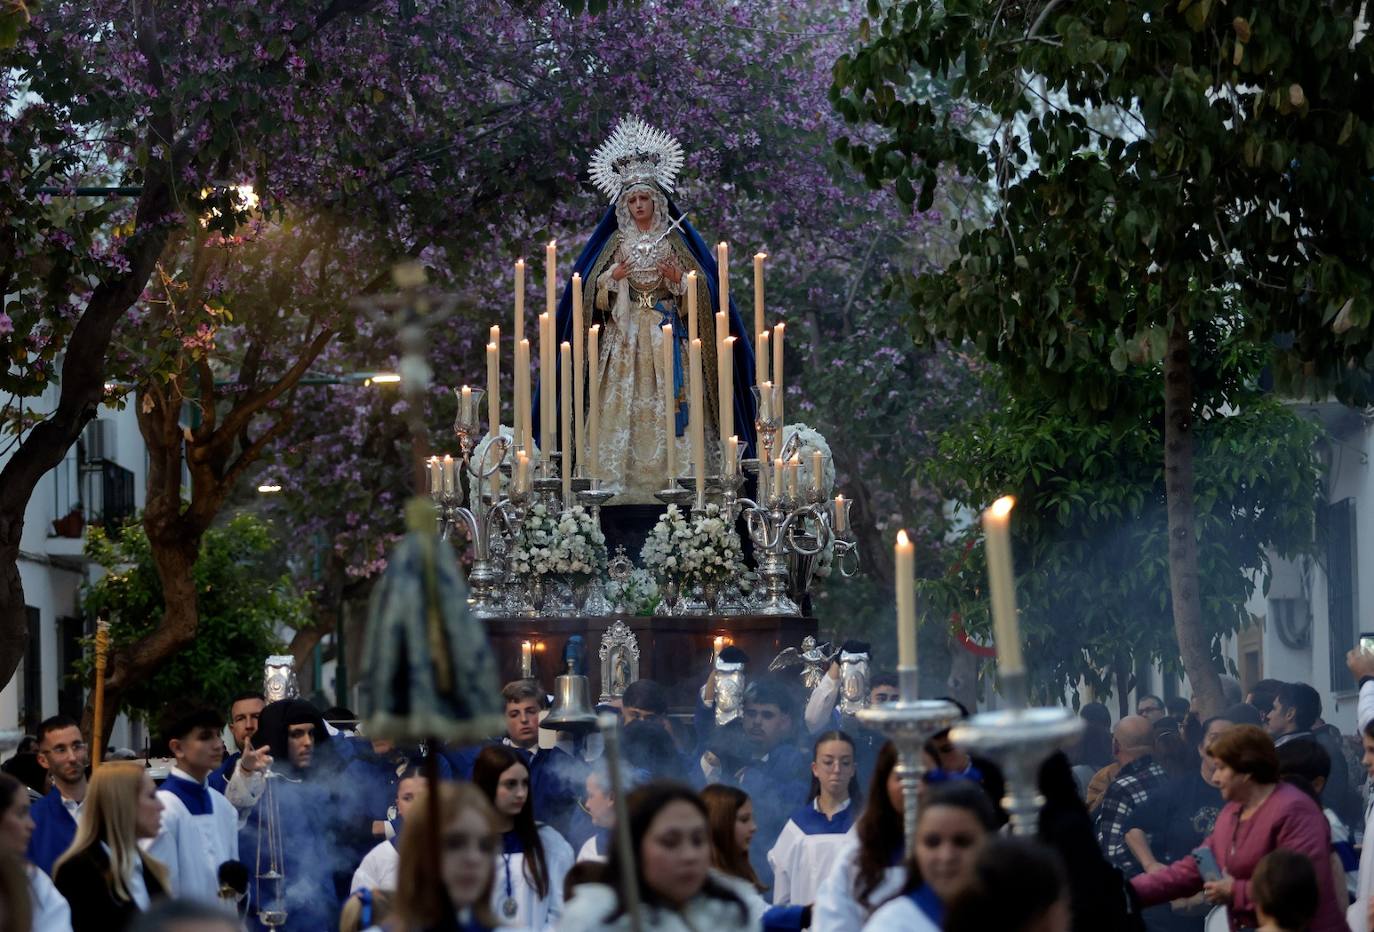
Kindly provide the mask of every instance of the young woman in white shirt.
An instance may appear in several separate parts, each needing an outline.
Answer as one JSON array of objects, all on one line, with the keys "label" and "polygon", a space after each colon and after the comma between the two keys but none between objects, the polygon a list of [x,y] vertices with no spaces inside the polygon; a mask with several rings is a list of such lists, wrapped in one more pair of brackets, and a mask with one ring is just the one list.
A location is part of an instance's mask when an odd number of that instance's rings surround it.
[{"label": "young woman in white shirt", "polygon": [[855,758],[856,750],[853,739],[841,730],[824,732],[817,738],[813,750],[811,787],[807,804],[792,814],[768,855],[774,878],[773,905],[812,905],[822,882],[829,874],[837,856],[844,850],[859,807]]},{"label": "young woman in white shirt", "polygon": [[939,932],[944,921],[946,906],[973,883],[977,859],[986,842],[997,830],[997,815],[993,804],[979,784],[963,780],[954,780],[930,788],[923,798],[919,814],[914,855],[906,864],[907,879],[902,892],[877,909],[864,927],[864,932]]},{"label": "young woman in white shirt", "polygon": [[[469,932],[490,932],[501,925],[491,908],[495,864],[501,847],[498,817],[487,797],[470,783],[440,783],[436,801],[427,793],[414,800],[411,818],[401,826],[396,892],[387,921],[379,927],[389,932],[428,932],[441,929]],[[437,833],[440,853],[436,863],[432,833]]]},{"label": "young woman in white shirt", "polygon": [[489,798],[496,812],[503,845],[497,858],[491,903],[496,916],[502,923],[536,931],[555,928],[562,913],[564,879],[575,860],[571,847],[554,828],[534,822],[529,771],[518,755],[509,746],[489,745],[478,754],[473,769],[473,783]]},{"label": "young woman in white shirt", "polygon": [[846,837],[845,847],[836,855],[833,868],[817,892],[812,913],[812,932],[850,932],[861,928],[876,908],[901,891],[907,878],[904,867],[903,800],[900,783],[895,768],[898,757],[890,741],[880,749],[866,796],[864,811]]},{"label": "young woman in white shirt", "polygon": [[27,876],[32,919],[31,928],[43,932],[71,932],[70,909],[66,900],[57,890],[47,874],[26,860],[26,852],[35,824],[29,812],[29,798],[26,786],[9,774],[0,772],[0,852],[6,852],[18,863],[22,863]]},{"label": "young woman in white shirt", "polygon": [[633,927],[620,882],[627,868],[635,872],[642,906],[639,927],[646,932],[756,932],[761,926],[764,904],[747,882],[711,870],[711,841],[706,808],[699,796],[685,785],[662,781],[647,785],[627,795],[626,805],[634,866],[625,865],[614,847],[606,866],[605,882],[578,885],[564,915],[559,932],[628,932]]},{"label": "young woman in white shirt", "polygon": [[749,860],[750,845],[757,831],[757,824],[754,818],[752,802],[748,794],[739,788],[723,784],[710,784],[701,790],[700,796],[706,807],[710,834],[712,867],[718,872],[744,881],[760,893],[765,890]]},{"label": "young woman in white shirt", "polygon": [[[389,891],[395,891],[399,861],[399,834],[374,846],[363,859],[354,873],[350,888],[350,894],[362,889]],[[395,802],[396,816],[402,826],[416,799],[425,789],[425,779],[421,766],[413,765],[406,769],[397,784]]]}]

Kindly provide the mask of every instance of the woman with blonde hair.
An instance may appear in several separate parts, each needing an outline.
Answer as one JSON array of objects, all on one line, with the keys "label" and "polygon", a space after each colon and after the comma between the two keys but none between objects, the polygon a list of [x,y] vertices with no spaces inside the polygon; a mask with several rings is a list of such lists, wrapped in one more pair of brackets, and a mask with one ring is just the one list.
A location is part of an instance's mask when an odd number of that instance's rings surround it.
[{"label": "woman with blonde hair", "polygon": [[160,828],[162,808],[154,781],[141,764],[111,762],[94,769],[72,844],[55,862],[53,874],[55,884],[71,906],[72,932],[119,932],[155,900],[168,894],[167,868],[139,849],[138,840],[156,838]]},{"label": "woman with blonde hair", "polygon": [[[496,855],[502,845],[497,814],[484,793],[472,784],[445,782],[437,788],[437,810],[429,791],[416,799],[401,832],[397,886],[386,928],[395,932],[433,932],[437,930],[461,930],[465,932],[488,932],[499,925],[490,905]],[[437,865],[431,849],[433,826],[437,822],[440,853]]]}]

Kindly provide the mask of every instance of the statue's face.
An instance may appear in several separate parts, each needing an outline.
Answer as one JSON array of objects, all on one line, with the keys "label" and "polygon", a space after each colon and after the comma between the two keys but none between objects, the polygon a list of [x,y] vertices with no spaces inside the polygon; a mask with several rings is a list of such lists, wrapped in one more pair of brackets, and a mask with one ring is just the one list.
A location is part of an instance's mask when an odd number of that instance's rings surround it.
[{"label": "statue's face", "polygon": [[627,204],[631,217],[638,223],[644,224],[653,219],[654,212],[654,200],[647,191],[634,191],[628,197]]}]

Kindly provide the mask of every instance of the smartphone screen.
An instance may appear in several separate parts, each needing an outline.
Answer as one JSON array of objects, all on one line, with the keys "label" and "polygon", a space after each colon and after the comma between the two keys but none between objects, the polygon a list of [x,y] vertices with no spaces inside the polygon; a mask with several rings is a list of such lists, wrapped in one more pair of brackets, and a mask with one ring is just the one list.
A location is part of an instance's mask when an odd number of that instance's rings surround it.
[{"label": "smartphone screen", "polygon": [[1370,653],[1374,653],[1374,632],[1361,632],[1359,640],[1359,647],[1362,652]]}]

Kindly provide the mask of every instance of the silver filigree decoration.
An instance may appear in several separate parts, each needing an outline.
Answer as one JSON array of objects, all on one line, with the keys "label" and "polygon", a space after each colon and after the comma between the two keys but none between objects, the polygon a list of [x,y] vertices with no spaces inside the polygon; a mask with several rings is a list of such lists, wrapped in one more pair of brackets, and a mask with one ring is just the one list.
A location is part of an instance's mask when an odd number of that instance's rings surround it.
[{"label": "silver filigree decoration", "polygon": [[676,178],[684,162],[684,154],[680,143],[664,131],[651,127],[636,117],[624,117],[617,125],[611,136],[593,155],[589,168],[590,180],[609,200],[614,200],[626,186],[637,183],[655,183],[665,192],[671,192]]},{"label": "silver filigree decoration", "polygon": [[636,636],[622,620],[615,620],[602,635],[599,649],[602,689],[599,703],[604,704],[620,698],[628,685],[639,679],[640,661],[640,650]]},{"label": "silver filigree decoration", "polygon": [[271,655],[265,661],[263,693],[268,703],[299,697],[296,675],[294,668],[294,658],[290,655]]}]

